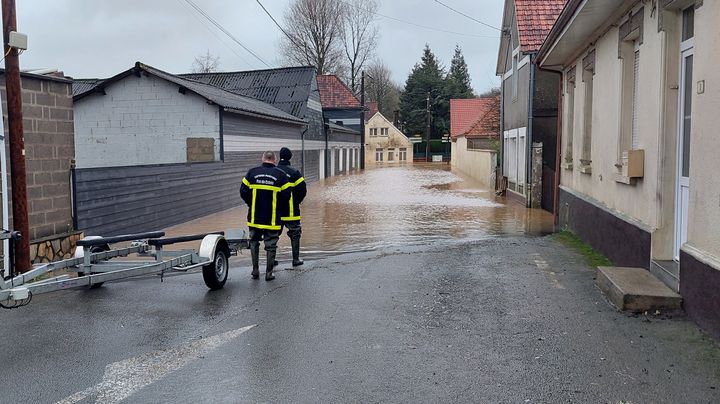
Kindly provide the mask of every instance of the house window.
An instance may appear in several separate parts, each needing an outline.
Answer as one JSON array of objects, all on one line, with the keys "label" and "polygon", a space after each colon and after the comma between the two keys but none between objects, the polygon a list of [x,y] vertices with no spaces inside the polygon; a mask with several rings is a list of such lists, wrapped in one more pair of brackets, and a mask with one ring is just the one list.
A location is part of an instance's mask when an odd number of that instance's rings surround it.
[{"label": "house window", "polygon": [[378,135],[378,131],[377,128],[370,128],[370,136],[372,137],[376,137]]},{"label": "house window", "polygon": [[407,161],[407,148],[399,148],[398,159],[400,161]]},{"label": "house window", "polygon": [[566,142],[563,162],[563,166],[568,169],[572,169],[573,159],[573,146],[574,126],[575,104],[576,74],[576,67],[574,66],[566,73],[567,81],[567,88],[566,92],[567,98],[567,113],[565,135],[564,137]]},{"label": "house window", "polygon": [[394,161],[395,154],[395,150],[394,148],[390,148],[389,150],[388,148],[388,162]]},{"label": "house window", "polygon": [[375,153],[376,162],[383,162],[384,156],[384,149],[380,148],[379,148],[377,149],[376,150],[376,155]]},{"label": "house window", "polygon": [[640,127],[639,117],[641,112],[639,101],[641,97],[640,88],[641,47],[643,40],[643,29],[644,7],[629,16],[630,17],[619,27],[619,55],[622,61],[621,129],[618,144],[618,162],[615,166],[622,171],[622,167],[625,165],[629,150],[635,150],[641,148]]},{"label": "house window", "polygon": [[593,83],[595,64],[595,52],[594,50],[587,55],[583,60],[584,103],[583,108],[583,127],[581,165],[581,172],[590,173],[591,160],[593,105]]},{"label": "house window", "polygon": [[682,40],[683,42],[690,39],[694,37],[694,17],[695,7],[691,6],[683,11],[683,21]]},{"label": "house window", "polygon": [[380,135],[383,136],[387,137],[389,132],[389,128],[385,127],[386,128],[381,128],[381,132]]}]

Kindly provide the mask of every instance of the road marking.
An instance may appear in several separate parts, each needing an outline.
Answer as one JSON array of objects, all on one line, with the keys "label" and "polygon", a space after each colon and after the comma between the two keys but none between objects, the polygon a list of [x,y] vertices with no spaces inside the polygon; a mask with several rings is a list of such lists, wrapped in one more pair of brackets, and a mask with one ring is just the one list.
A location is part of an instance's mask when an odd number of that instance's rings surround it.
[{"label": "road marking", "polygon": [[59,404],[74,404],[92,396],[96,396],[96,403],[103,404],[117,403],[129,397],[139,390],[182,368],[192,361],[216,349],[256,326],[251,325],[213,336],[194,340],[184,345],[168,349],[153,352],[107,365],[102,381],[96,385],[76,393],[56,403]]},{"label": "road marking", "polygon": [[540,270],[544,272],[546,276],[551,283],[554,288],[561,289],[565,289],[565,287],[558,281],[556,272],[550,270],[550,267],[546,260],[539,254],[533,254],[534,260],[536,265]]}]

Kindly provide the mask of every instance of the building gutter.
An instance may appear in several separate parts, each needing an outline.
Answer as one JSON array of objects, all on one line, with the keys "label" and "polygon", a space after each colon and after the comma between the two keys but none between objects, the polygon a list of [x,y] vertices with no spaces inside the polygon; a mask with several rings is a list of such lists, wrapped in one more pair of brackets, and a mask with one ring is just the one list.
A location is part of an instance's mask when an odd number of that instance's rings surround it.
[{"label": "building gutter", "polygon": [[224,135],[223,114],[224,112],[222,107],[218,107],[219,117],[219,147],[220,161],[224,162]]}]

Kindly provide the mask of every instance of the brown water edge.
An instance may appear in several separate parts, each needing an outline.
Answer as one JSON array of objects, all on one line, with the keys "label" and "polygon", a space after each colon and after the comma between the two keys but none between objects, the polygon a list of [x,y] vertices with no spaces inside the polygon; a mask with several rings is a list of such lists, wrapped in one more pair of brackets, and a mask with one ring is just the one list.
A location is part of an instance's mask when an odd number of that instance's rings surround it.
[{"label": "brown water edge", "polygon": [[[484,189],[477,183],[460,173],[452,171],[448,165],[422,165],[375,168],[360,173],[330,178],[309,185],[308,196],[302,205],[302,249],[305,257],[407,245],[427,244],[452,240],[472,240],[504,235],[544,235],[554,231],[552,215],[542,210],[528,209],[516,202],[495,195],[492,190]],[[246,228],[247,206],[239,206],[228,210],[190,221],[164,230],[168,237],[217,231],[232,228]],[[283,234],[280,243],[280,256],[286,258],[289,253],[289,239]],[[198,243],[186,243],[173,248],[197,247]]]}]

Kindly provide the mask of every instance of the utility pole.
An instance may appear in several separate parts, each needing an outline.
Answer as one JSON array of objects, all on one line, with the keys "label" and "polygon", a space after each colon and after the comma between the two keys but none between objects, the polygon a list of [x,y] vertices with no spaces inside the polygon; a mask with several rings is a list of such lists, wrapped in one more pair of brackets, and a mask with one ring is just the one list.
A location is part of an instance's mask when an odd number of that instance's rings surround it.
[{"label": "utility pole", "polygon": [[429,147],[431,128],[431,123],[430,100],[430,92],[427,92],[426,105],[426,162],[430,161],[429,154]]},{"label": "utility pole", "polygon": [[359,158],[360,162],[359,166],[361,170],[365,168],[365,74],[364,69],[361,73],[361,83],[360,88],[361,98],[360,102],[361,102],[360,130],[360,156]]},{"label": "utility pole", "polygon": [[5,74],[7,102],[10,153],[13,223],[14,230],[21,232],[21,239],[15,241],[14,256],[14,269],[21,273],[27,272],[31,267],[29,252],[29,235],[27,189],[22,109],[21,87],[18,50],[9,46],[10,32],[17,31],[15,0],[2,0],[3,38],[5,58]]}]

